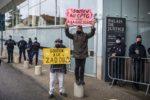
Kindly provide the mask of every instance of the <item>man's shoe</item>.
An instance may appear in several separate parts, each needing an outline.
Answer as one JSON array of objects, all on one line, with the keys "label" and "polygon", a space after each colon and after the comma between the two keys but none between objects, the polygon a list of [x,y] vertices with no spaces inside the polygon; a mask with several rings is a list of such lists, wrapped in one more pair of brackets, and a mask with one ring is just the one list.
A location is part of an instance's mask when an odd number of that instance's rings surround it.
[{"label": "man's shoe", "polygon": [[60,92],[60,95],[66,97],[67,97],[67,94],[65,93]]},{"label": "man's shoe", "polygon": [[49,95],[49,99],[51,99],[55,97],[53,96],[55,95],[51,94]]},{"label": "man's shoe", "polygon": [[81,85],[80,81],[76,80],[76,84],[79,85]]},{"label": "man's shoe", "polygon": [[82,85],[85,85],[85,82],[84,81],[80,81],[81,86]]}]

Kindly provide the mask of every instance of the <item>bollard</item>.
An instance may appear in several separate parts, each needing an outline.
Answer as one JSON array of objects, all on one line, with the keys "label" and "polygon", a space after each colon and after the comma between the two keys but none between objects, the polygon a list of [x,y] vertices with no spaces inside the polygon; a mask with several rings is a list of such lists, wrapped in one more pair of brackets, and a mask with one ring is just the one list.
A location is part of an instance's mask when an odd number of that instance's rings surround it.
[{"label": "bollard", "polygon": [[81,85],[77,85],[75,82],[74,84],[74,96],[80,98],[84,97],[84,87]]},{"label": "bollard", "polygon": [[19,56],[15,56],[14,59],[14,63],[19,63]]},{"label": "bollard", "polygon": [[5,49],[2,53],[2,58],[7,58],[7,53]]},{"label": "bollard", "polygon": [[29,68],[29,61],[24,61],[24,68],[27,69]]},{"label": "bollard", "polygon": [[35,75],[41,75],[42,73],[42,66],[38,65],[39,66],[35,66]]}]

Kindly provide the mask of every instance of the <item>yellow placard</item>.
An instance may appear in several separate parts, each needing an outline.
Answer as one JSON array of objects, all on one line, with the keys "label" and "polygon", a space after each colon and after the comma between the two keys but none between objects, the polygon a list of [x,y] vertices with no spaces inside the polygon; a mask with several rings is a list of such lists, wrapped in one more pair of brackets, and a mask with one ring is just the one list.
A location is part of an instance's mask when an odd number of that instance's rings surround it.
[{"label": "yellow placard", "polygon": [[43,51],[43,64],[70,64],[70,48],[44,48]]}]

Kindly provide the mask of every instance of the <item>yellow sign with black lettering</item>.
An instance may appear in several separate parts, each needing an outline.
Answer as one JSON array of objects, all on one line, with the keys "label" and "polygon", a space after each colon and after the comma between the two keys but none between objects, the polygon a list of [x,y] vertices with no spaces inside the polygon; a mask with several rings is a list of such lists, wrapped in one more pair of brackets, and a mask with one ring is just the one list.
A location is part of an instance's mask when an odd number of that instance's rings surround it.
[{"label": "yellow sign with black lettering", "polygon": [[44,48],[43,51],[43,64],[70,64],[70,48]]}]

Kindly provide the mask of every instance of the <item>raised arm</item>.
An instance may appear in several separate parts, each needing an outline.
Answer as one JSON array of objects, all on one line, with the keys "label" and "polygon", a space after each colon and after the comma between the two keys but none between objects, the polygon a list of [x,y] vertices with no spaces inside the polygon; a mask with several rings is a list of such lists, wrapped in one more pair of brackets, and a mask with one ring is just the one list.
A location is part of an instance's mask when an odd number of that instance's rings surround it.
[{"label": "raised arm", "polygon": [[95,30],[96,30],[94,26],[95,26],[95,21],[94,21],[91,28],[91,32],[87,34],[87,37],[90,38],[94,36],[95,32]]},{"label": "raised arm", "polygon": [[73,39],[74,38],[73,33],[72,35],[69,31],[69,27],[66,23],[65,32],[65,33],[68,38]]}]

